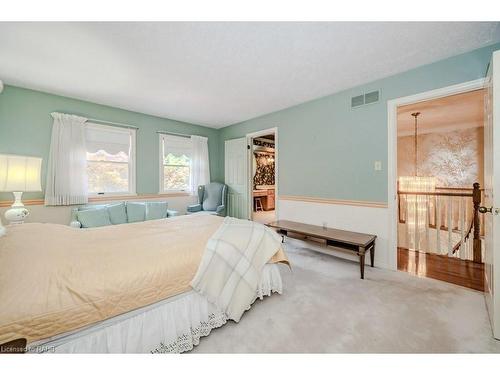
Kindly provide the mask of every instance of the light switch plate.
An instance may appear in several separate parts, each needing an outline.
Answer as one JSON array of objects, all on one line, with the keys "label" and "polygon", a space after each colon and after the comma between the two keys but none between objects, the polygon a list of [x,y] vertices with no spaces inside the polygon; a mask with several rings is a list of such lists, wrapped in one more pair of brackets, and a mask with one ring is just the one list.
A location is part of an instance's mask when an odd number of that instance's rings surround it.
[{"label": "light switch plate", "polygon": [[381,171],[382,169],[382,162],[380,161],[375,161],[374,164],[374,170],[377,171]]}]

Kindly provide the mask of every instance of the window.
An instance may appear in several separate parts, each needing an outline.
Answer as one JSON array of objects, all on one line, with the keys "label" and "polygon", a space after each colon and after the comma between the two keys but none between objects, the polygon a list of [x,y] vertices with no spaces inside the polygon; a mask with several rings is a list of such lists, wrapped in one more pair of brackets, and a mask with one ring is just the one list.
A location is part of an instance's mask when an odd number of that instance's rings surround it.
[{"label": "window", "polygon": [[116,194],[135,194],[135,129],[122,128],[110,126],[94,124],[87,124],[85,128],[88,183],[89,195]]},{"label": "window", "polygon": [[186,137],[160,134],[160,193],[179,191],[191,191],[192,151],[192,143],[190,138]]}]

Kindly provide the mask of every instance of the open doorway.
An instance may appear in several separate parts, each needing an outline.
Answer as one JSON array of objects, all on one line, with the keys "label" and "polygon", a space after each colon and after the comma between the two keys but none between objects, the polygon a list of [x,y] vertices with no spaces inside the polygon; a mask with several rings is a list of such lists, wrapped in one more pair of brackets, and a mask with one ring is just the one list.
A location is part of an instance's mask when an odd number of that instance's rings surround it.
[{"label": "open doorway", "polygon": [[250,179],[249,183],[250,197],[250,216],[251,220],[265,224],[275,221],[277,218],[276,212],[277,162],[277,143],[276,130],[272,129],[268,131],[264,131],[248,135],[250,150],[249,154],[250,160],[249,171]]},{"label": "open doorway", "polygon": [[[482,259],[482,250],[475,242],[484,232],[480,229],[482,220],[474,206],[473,195],[479,193],[484,180],[484,89],[479,89],[403,105],[397,108],[397,262],[397,269],[418,275],[437,279],[483,291],[484,265]],[[479,228],[476,234],[475,227]]]}]

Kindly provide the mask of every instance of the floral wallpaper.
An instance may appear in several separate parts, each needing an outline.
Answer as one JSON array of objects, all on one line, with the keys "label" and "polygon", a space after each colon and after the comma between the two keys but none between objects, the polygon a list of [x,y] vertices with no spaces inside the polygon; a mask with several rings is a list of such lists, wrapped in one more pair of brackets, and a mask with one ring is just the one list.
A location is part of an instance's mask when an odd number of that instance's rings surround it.
[{"label": "floral wallpaper", "polygon": [[254,139],[253,142],[254,145],[257,146],[261,146],[271,148],[275,148],[275,143],[271,142],[265,142],[264,140],[258,139]]},{"label": "floral wallpaper", "polygon": [[[423,134],[418,136],[418,175],[423,176],[436,176],[438,181],[438,186],[457,187],[471,187],[474,182],[478,182],[483,186],[483,128],[479,127],[453,131]],[[414,175],[414,136],[409,136],[398,137],[398,176]]]},{"label": "floral wallpaper", "polygon": [[275,167],[274,156],[267,154],[257,154],[253,153],[256,160],[256,171],[254,177],[254,189],[256,185],[275,185]]}]

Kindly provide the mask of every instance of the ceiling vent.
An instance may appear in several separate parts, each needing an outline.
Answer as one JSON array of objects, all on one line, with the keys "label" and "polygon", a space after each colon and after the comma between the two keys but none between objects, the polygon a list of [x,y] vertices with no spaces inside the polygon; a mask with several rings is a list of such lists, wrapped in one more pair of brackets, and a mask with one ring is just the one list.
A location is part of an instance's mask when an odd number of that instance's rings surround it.
[{"label": "ceiling vent", "polygon": [[376,90],[371,92],[356,96],[355,97],[351,97],[351,108],[357,108],[366,105],[375,103],[379,101],[379,90]]}]

